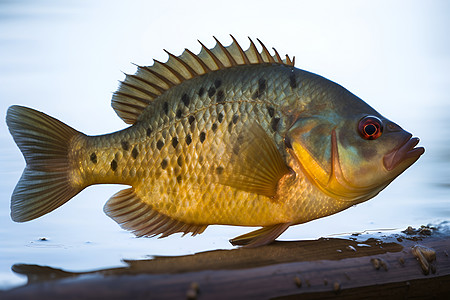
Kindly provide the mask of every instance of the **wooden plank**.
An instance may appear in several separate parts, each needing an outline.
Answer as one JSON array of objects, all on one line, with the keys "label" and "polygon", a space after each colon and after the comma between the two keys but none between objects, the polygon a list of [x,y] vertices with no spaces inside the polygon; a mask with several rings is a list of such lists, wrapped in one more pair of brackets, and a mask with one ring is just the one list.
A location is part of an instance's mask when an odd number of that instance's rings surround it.
[{"label": "wooden plank", "polygon": [[410,229],[400,233],[390,234],[385,232],[290,242],[276,242],[270,245],[254,249],[217,250],[177,257],[159,257],[149,260],[127,261],[127,267],[79,273],[32,265],[15,265],[12,270],[28,276],[28,285],[0,293],[1,299],[95,299],[100,297],[114,299],[281,299],[313,299],[341,298],[346,299],[377,299],[381,297],[391,299],[402,297],[417,298],[433,298],[450,294],[450,229],[444,225],[436,228],[423,227],[417,230]]}]

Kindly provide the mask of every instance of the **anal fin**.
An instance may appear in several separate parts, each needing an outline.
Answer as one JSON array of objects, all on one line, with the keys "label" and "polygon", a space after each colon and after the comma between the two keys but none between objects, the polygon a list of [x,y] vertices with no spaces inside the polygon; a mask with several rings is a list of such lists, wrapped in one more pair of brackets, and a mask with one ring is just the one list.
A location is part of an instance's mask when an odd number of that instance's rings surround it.
[{"label": "anal fin", "polygon": [[159,235],[162,238],[178,232],[189,233],[193,235],[200,234],[206,229],[207,225],[200,225],[188,224],[174,219],[155,210],[148,204],[140,199],[136,194],[133,188],[129,188],[120,191],[113,195],[107,202],[104,208],[104,212],[115,221],[124,229],[132,231],[136,236],[141,237],[145,236],[152,237]]},{"label": "anal fin", "polygon": [[283,223],[270,226],[266,226],[262,228],[248,233],[237,237],[230,240],[230,243],[235,246],[243,246],[247,248],[253,248],[269,244],[271,243],[287,229],[292,223]]}]

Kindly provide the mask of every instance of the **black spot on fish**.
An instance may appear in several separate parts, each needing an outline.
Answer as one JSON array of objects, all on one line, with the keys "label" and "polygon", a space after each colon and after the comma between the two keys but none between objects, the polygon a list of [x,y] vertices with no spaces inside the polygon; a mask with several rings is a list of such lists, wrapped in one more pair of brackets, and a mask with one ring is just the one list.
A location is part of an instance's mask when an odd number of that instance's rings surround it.
[{"label": "black spot on fish", "polygon": [[255,100],[257,98],[261,97],[265,91],[267,86],[266,84],[266,80],[264,78],[260,78],[258,82],[258,87],[257,92],[256,90],[252,96],[252,99]]},{"label": "black spot on fish", "polygon": [[223,174],[224,168],[221,166],[220,166],[216,168],[216,173],[219,175]]},{"label": "black spot on fish", "polygon": [[258,84],[258,92],[261,96],[265,91],[267,86],[266,81],[264,78],[260,78],[262,79],[259,79]]},{"label": "black spot on fish", "polygon": [[267,109],[270,117],[272,118],[274,116],[275,112],[274,108],[270,106],[267,106]]},{"label": "black spot on fish", "polygon": [[217,90],[220,86],[221,86],[222,82],[220,79],[216,79],[214,83],[214,84]]},{"label": "black spot on fish", "polygon": [[177,164],[181,167],[183,163],[183,159],[182,156],[179,156],[177,160]]},{"label": "black spot on fish", "polygon": [[187,145],[190,145],[192,141],[191,135],[189,134],[188,134],[185,139]]},{"label": "black spot on fish", "polygon": [[163,104],[163,110],[166,115],[168,115],[169,109],[168,103],[166,100]]},{"label": "black spot on fish", "polygon": [[198,92],[199,97],[202,97],[205,93],[205,89],[202,87],[201,87]]},{"label": "black spot on fish", "polygon": [[220,89],[217,93],[216,97],[216,101],[217,103],[221,103],[225,102],[225,99],[224,92],[221,90]]},{"label": "black spot on fish", "polygon": [[151,128],[147,128],[146,133],[146,134],[149,138],[152,133],[152,129]]},{"label": "black spot on fish", "polygon": [[272,131],[277,131],[279,122],[280,120],[280,118],[273,118],[271,122],[271,128],[274,130]]},{"label": "black spot on fish", "polygon": [[292,146],[291,141],[289,136],[286,136],[284,139],[285,146],[290,149],[292,149]]},{"label": "black spot on fish", "polygon": [[139,152],[136,146],[135,146],[132,151],[131,154],[134,159],[136,159],[139,153]]},{"label": "black spot on fish", "polygon": [[205,140],[206,136],[205,132],[201,132],[199,137],[200,139],[200,141],[202,144]]},{"label": "black spot on fish", "polygon": [[182,179],[182,176],[180,175],[178,175],[176,179],[177,179],[177,183],[181,183]]},{"label": "black spot on fish", "polygon": [[158,140],[156,145],[158,150],[161,150],[164,145],[164,142],[162,140]]},{"label": "black spot on fish", "polygon": [[177,118],[181,118],[182,114],[182,110],[180,109],[179,108],[176,112],[176,116]]},{"label": "black spot on fish", "polygon": [[130,146],[128,142],[129,141],[122,141],[121,144],[123,150],[128,151]]},{"label": "black spot on fish", "polygon": [[224,115],[222,114],[224,113],[219,113],[218,115],[218,119],[219,123],[222,123]]},{"label": "black spot on fish", "polygon": [[193,125],[191,124],[195,121],[195,117],[192,115],[190,115],[188,119],[190,125]]},{"label": "black spot on fish", "polygon": [[208,91],[208,95],[210,98],[215,94],[216,90],[213,86],[211,86]]},{"label": "black spot on fish", "polygon": [[111,164],[111,169],[114,171],[116,171],[117,167],[118,167],[118,165],[116,161],[117,160],[112,160],[110,166]]},{"label": "black spot on fish", "polygon": [[189,96],[185,93],[183,94],[181,99],[185,106],[188,107],[190,103],[190,100]]},{"label": "black spot on fish", "polygon": [[236,124],[239,118],[240,117],[236,114],[234,114],[232,118],[233,125],[234,124]]},{"label": "black spot on fish", "polygon": [[90,156],[91,163],[92,161],[95,165],[97,162],[97,156],[95,152],[93,152]]},{"label": "black spot on fish", "polygon": [[166,168],[168,164],[167,159],[163,159],[161,163],[162,170],[163,169],[165,169]]},{"label": "black spot on fish", "polygon": [[172,140],[172,145],[175,149],[178,144],[178,138],[177,137],[173,137]]},{"label": "black spot on fish", "polygon": [[216,123],[213,123],[212,128],[211,128],[214,133],[217,131],[217,127],[218,127]]},{"label": "black spot on fish", "polygon": [[291,89],[295,89],[297,86],[296,77],[294,73],[292,71],[289,77],[289,82]]}]

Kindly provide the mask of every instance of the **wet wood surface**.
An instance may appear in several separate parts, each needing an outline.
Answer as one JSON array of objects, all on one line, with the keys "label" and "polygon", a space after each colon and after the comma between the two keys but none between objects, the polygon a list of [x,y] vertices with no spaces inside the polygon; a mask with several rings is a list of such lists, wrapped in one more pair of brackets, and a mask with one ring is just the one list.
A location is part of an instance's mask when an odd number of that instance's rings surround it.
[{"label": "wet wood surface", "polygon": [[287,242],[276,242],[270,245],[253,249],[218,250],[177,257],[159,257],[149,260],[126,261],[129,266],[88,272],[76,273],[49,267],[33,265],[13,265],[13,271],[28,276],[28,284],[0,293],[0,299],[96,299],[100,298],[117,299],[298,299],[362,299],[396,299],[400,298],[419,299],[433,299],[450,295],[450,228],[445,224],[436,228],[424,227],[395,233],[385,232],[366,233],[314,240]]}]

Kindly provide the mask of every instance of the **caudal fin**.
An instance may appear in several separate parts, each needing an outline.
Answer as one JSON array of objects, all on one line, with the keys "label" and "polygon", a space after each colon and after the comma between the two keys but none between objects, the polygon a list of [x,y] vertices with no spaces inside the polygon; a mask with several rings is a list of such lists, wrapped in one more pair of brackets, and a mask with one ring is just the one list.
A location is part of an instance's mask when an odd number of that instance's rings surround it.
[{"label": "caudal fin", "polygon": [[71,168],[68,158],[68,152],[71,140],[81,133],[59,121],[41,112],[21,106],[12,106],[8,109],[6,120],[9,130],[25,159],[27,165],[11,197],[11,218],[17,222],[24,222],[37,218],[54,210],[75,196],[82,189],[72,184],[69,177]]}]

